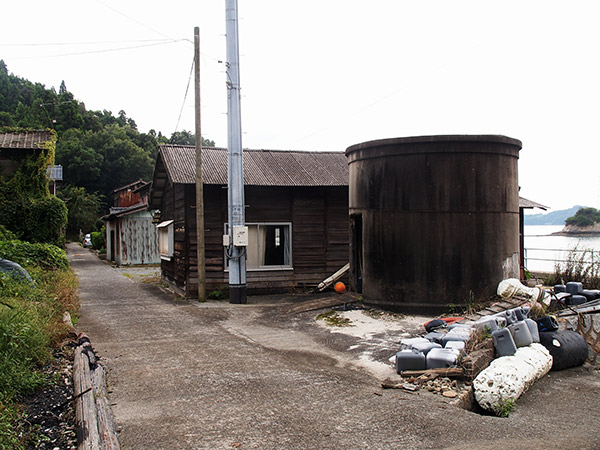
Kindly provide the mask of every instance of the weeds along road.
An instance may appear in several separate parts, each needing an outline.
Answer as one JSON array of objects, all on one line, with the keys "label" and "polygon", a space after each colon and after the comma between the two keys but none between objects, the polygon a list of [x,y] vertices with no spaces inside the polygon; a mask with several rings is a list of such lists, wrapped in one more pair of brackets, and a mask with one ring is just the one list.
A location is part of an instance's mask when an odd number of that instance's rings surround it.
[{"label": "weeds along road", "polygon": [[433,395],[380,389],[379,381],[355,365],[336,339],[313,325],[314,314],[291,318],[281,313],[278,305],[258,304],[231,305],[224,302],[201,303],[178,299],[155,285],[135,282],[78,245],[69,243],[68,254],[79,281],[81,308],[77,330],[87,333],[108,374],[108,389],[121,445],[125,449],[351,449],[530,448],[599,448],[600,386],[598,372],[582,369],[553,373],[537,383],[517,404],[516,410],[506,419],[478,415],[452,406]]}]

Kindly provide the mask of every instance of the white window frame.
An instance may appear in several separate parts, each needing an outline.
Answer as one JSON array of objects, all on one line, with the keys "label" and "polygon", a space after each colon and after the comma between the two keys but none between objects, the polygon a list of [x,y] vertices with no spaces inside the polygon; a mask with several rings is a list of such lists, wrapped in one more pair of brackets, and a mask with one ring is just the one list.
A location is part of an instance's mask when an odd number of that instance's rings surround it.
[{"label": "white window frame", "polygon": [[171,261],[173,257],[174,253],[174,220],[168,220],[162,222],[156,226],[158,234],[159,249],[160,255],[161,260]]},{"label": "white window frame", "polygon": [[[292,242],[292,222],[255,222],[251,223],[244,223],[248,228],[257,227],[257,232],[261,226],[281,226],[288,227],[289,232],[288,233],[289,237],[286,244],[288,247],[287,254],[288,252],[288,264],[282,265],[259,265],[256,267],[246,267],[246,271],[260,271],[293,270],[293,256],[292,251],[293,247]],[[227,256],[227,248],[224,249],[225,272],[229,272],[229,259]],[[259,242],[256,242],[257,248],[257,255],[262,250]],[[228,224],[224,223],[224,234],[228,234]]]}]

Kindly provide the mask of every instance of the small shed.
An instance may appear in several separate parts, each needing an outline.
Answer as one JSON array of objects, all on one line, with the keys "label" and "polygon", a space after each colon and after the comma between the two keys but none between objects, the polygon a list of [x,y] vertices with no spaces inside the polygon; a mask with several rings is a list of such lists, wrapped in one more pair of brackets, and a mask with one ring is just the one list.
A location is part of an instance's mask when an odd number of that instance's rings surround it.
[{"label": "small shed", "polygon": [[[247,249],[247,289],[251,293],[286,291],[299,287],[315,285],[347,264],[349,252],[348,183],[348,166],[343,152],[278,151],[274,150],[243,150],[244,165],[245,217],[249,232],[249,245]],[[149,208],[161,211],[158,226],[162,278],[181,294],[190,297],[197,296],[196,200],[195,187],[195,151],[194,146],[160,145],[157,157],[150,195]],[[204,194],[206,291],[217,289],[228,285],[228,271],[223,238],[228,221],[227,190],[227,150],[223,148],[202,148],[202,163]]]},{"label": "small shed", "polygon": [[140,180],[112,191],[113,205],[109,210],[109,214],[103,217],[106,224],[106,234],[107,256],[109,260],[121,265],[158,264],[160,260],[157,231],[153,223],[153,214],[148,209],[148,199],[150,183]]},{"label": "small shed", "polygon": [[51,142],[55,139],[52,131],[28,131],[26,132],[16,132],[0,133],[0,175],[9,178],[15,174],[20,164],[26,157],[40,154],[42,150],[46,148],[49,142]]}]

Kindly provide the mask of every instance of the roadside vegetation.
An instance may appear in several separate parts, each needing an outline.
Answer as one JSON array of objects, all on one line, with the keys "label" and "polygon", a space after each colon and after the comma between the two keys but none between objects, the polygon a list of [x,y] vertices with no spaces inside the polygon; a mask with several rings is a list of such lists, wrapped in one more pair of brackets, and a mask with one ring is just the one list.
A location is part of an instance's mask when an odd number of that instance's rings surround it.
[{"label": "roadside vegetation", "polygon": [[567,252],[563,260],[556,263],[554,274],[550,278],[545,280],[546,284],[551,285],[562,284],[563,282],[576,281],[580,282],[588,289],[600,289],[600,256],[591,249],[582,249],[575,247]]},{"label": "roadside vegetation", "polygon": [[23,408],[20,403],[23,398],[56,381],[42,370],[51,360],[54,349],[60,346],[70,329],[62,321],[65,310],[74,316],[77,312],[78,302],[76,291],[77,285],[75,276],[70,269],[65,251],[51,244],[33,244],[16,240],[10,232],[0,229],[0,257],[16,262],[28,271],[34,283],[23,277],[14,277],[0,272],[0,448],[13,449],[25,448],[33,430],[27,429]]}]

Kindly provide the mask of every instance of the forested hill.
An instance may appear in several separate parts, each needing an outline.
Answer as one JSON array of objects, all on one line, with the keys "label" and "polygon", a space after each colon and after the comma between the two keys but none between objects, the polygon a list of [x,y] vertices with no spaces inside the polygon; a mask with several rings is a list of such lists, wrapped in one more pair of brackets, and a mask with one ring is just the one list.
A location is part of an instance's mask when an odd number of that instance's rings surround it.
[{"label": "forested hill", "polygon": [[[89,111],[82,101],[76,100],[63,81],[58,92],[53,88],[47,88],[42,84],[29,81],[10,73],[4,61],[0,60],[0,131],[10,131],[14,128],[42,129],[51,128],[57,131],[56,163],[63,166],[63,184],[85,188],[86,193],[97,193],[105,202],[109,193],[118,187],[128,184],[139,179],[150,180],[159,143],[194,144],[194,136],[185,130],[172,135],[170,139],[152,130],[147,133],[140,133],[134,120],[121,109],[116,116],[110,111]],[[204,145],[214,145],[214,141],[203,141]]]},{"label": "forested hill", "polygon": [[543,214],[529,214],[524,216],[524,225],[565,225],[565,220],[570,217],[574,215],[582,206],[577,205],[568,209],[555,211],[549,213]]}]

